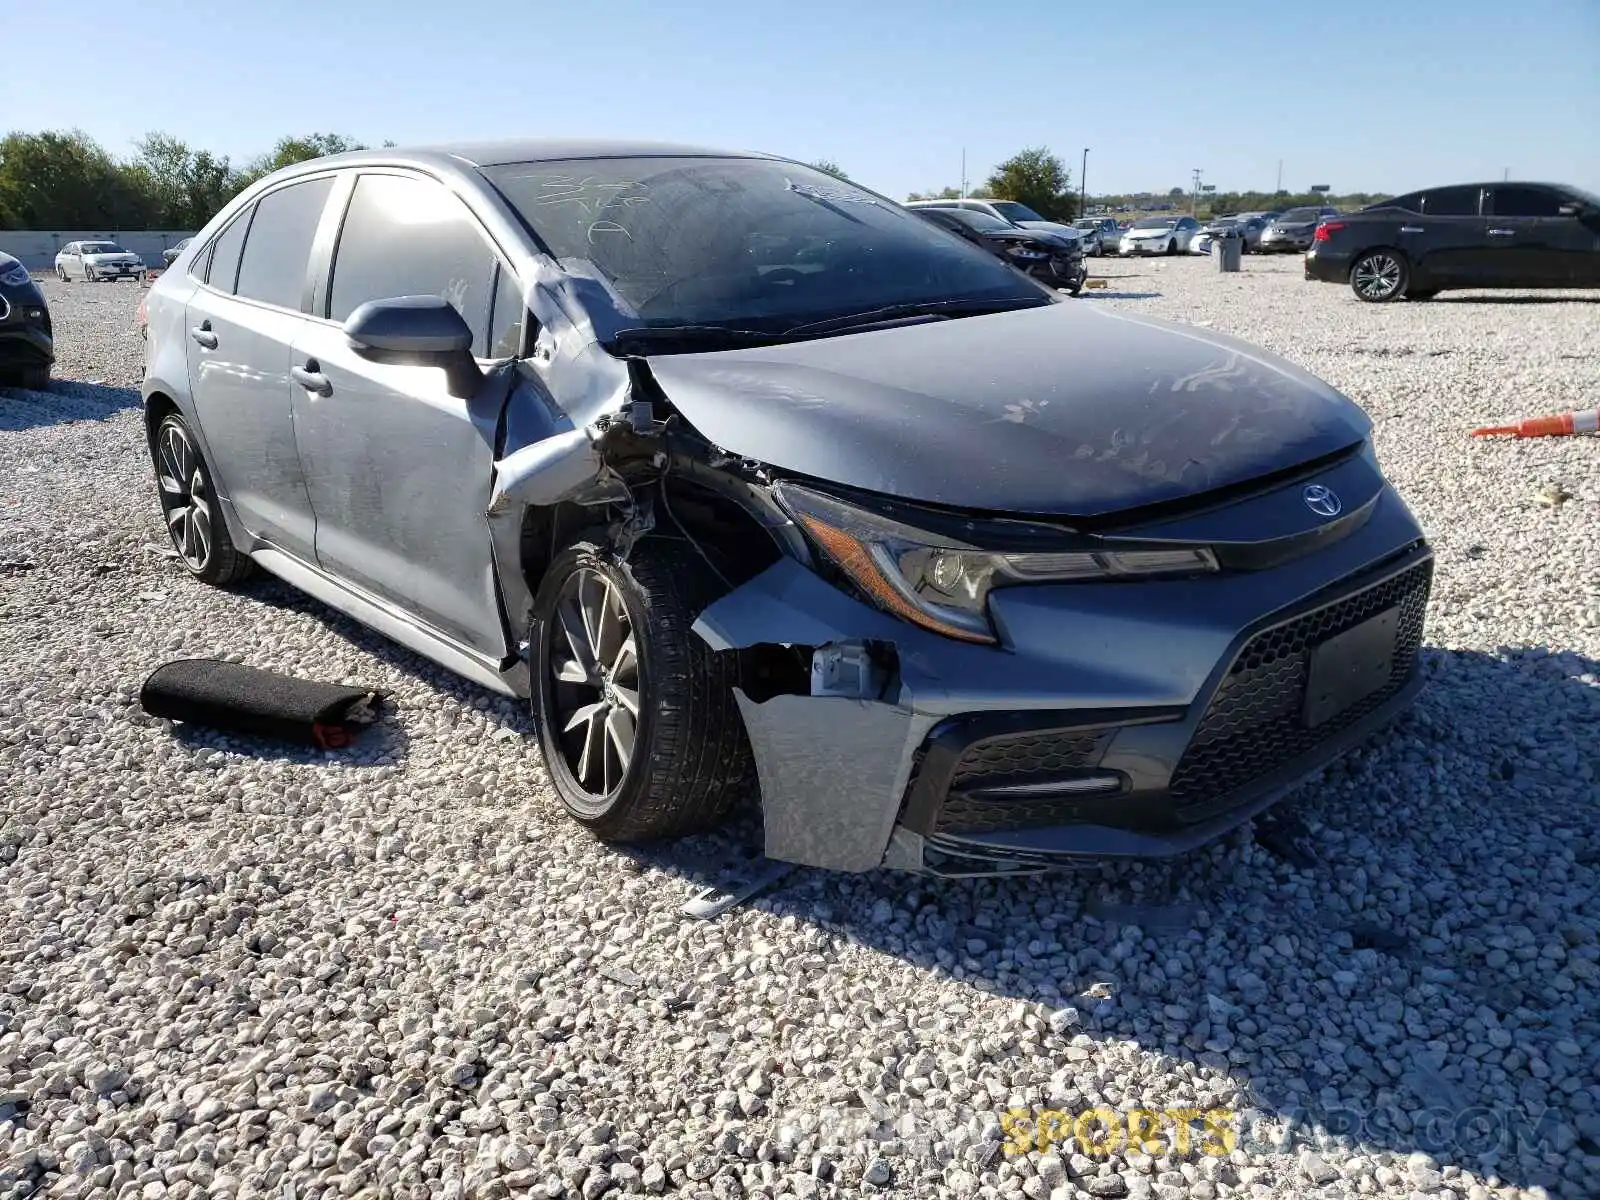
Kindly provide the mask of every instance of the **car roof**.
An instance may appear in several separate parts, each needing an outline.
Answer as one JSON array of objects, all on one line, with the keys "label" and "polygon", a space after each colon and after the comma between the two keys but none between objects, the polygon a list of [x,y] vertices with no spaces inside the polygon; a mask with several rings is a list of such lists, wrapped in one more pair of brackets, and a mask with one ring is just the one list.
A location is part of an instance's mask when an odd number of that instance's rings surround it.
[{"label": "car roof", "polygon": [[396,158],[448,158],[475,167],[488,167],[527,162],[591,158],[664,157],[774,158],[778,156],[746,151],[732,151],[690,144],[619,139],[567,138],[521,138],[484,141],[447,143],[349,152],[314,161],[323,163],[354,164],[366,159],[373,161],[391,161]]}]

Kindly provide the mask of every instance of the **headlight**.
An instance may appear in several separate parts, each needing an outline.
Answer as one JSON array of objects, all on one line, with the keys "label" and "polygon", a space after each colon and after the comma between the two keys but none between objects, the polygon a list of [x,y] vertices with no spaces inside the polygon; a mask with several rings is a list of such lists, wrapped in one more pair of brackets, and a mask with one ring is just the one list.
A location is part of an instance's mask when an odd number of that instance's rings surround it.
[{"label": "headlight", "polygon": [[14,262],[11,266],[5,269],[0,275],[0,282],[15,286],[20,286],[28,283],[31,277],[26,267],[19,262]]},{"label": "headlight", "polygon": [[[1071,582],[1217,571],[1216,557],[1209,549],[1184,547],[1008,552],[989,551],[950,535],[924,530],[811,489],[781,482],[773,488],[776,499],[801,525],[829,558],[882,608],[924,628],[965,641],[991,644],[998,640],[988,616],[988,596],[995,586]],[[1034,526],[1025,528],[1052,541],[1068,541],[1070,534]]]}]

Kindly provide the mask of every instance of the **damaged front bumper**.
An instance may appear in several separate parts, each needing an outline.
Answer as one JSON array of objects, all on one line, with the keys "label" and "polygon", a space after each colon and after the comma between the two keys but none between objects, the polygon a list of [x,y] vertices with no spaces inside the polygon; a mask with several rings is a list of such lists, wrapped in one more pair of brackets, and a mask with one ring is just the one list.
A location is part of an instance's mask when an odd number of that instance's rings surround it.
[{"label": "damaged front bumper", "polygon": [[[1185,583],[1162,581],[1009,587],[990,597],[1001,647],[962,644],[905,624],[848,596],[791,560],[783,560],[705,610],[694,629],[716,650],[780,643],[821,649],[828,656],[861,645],[892,645],[897,666],[889,678],[853,694],[738,696],[760,775],[768,857],[844,871],[892,868],[952,875],[1041,871],[1086,858],[1164,856],[1188,851],[1246,820],[1403,711],[1421,687],[1417,663],[1434,561],[1413,518],[1387,487],[1358,532],[1309,556],[1270,568]],[[1388,656],[1334,706],[1307,697],[1318,647],[1341,634],[1367,639],[1362,653]],[[1393,648],[1373,650],[1372,629]]]}]

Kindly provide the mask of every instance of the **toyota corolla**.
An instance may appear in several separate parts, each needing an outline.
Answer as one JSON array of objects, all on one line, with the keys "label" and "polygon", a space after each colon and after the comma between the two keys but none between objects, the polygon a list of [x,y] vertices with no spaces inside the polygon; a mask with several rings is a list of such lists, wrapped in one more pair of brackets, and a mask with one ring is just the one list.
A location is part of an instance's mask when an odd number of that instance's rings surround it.
[{"label": "toyota corolla", "polygon": [[573,818],[608,841],[665,837],[712,825],[742,798],[759,799],[768,854],[851,872],[885,866],[947,874],[1048,869],[1083,856],[1176,854],[1238,825],[1397,715],[1414,697],[1433,556],[1415,519],[1379,470],[1362,410],[1307,372],[1229,336],[1069,301],[874,192],[781,158],[687,147],[544,141],[365,151],[298,164],[257,182],[216,216],[150,290],[144,403],[157,497],[180,558],[200,581],[227,586],[259,566],[489,689],[529,699],[553,787]]}]

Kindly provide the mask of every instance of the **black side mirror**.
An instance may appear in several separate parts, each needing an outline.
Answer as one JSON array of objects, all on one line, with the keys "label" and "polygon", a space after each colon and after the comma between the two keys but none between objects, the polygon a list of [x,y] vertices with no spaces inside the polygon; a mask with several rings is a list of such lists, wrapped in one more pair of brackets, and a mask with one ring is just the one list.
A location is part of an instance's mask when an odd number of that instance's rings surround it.
[{"label": "black side mirror", "polygon": [[367,301],[352,312],[342,326],[352,348],[361,356],[379,363],[437,366],[448,370],[451,395],[470,396],[483,378],[472,355],[473,332],[455,307],[438,295],[396,297]]}]

